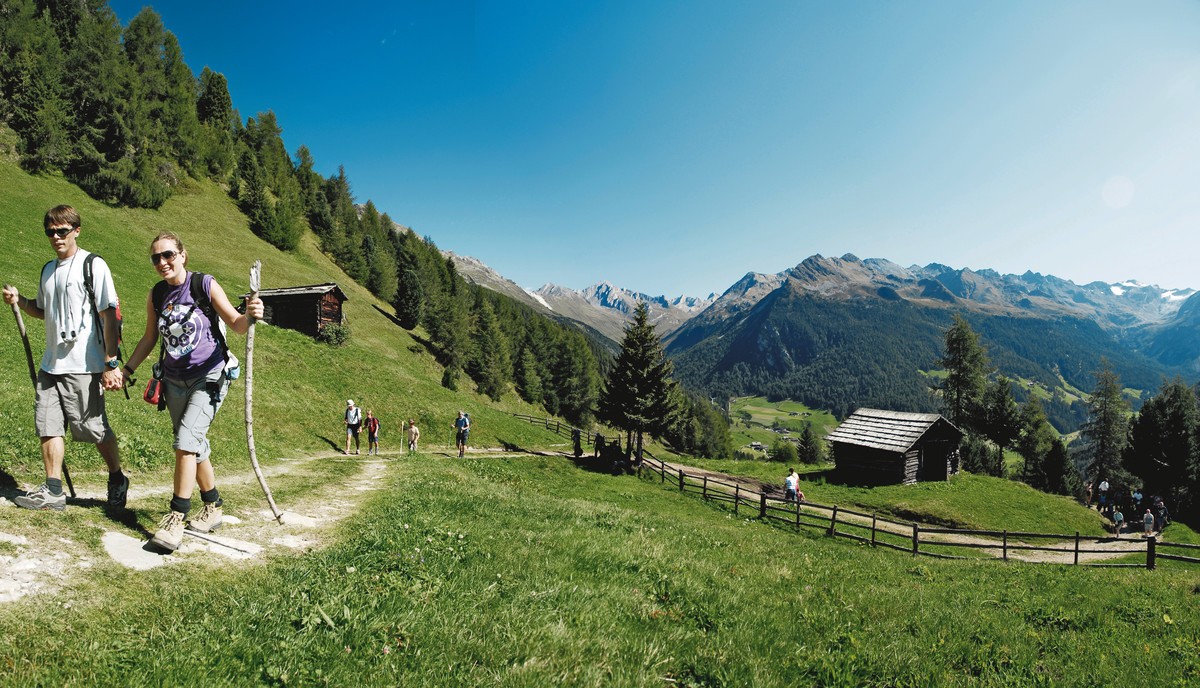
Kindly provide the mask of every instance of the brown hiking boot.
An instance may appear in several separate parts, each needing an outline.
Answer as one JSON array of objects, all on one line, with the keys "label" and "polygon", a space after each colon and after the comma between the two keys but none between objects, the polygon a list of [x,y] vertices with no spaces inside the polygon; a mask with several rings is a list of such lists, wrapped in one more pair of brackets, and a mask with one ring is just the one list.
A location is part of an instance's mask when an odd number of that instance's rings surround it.
[{"label": "brown hiking boot", "polygon": [[187,527],[191,530],[203,533],[207,533],[218,528],[222,525],[222,509],[219,503],[215,502],[211,503],[205,503],[197,516],[189,520]]},{"label": "brown hiking boot", "polygon": [[176,551],[181,545],[184,535],[184,514],[177,511],[171,510],[159,523],[158,529],[149,542],[154,545],[171,552]]}]

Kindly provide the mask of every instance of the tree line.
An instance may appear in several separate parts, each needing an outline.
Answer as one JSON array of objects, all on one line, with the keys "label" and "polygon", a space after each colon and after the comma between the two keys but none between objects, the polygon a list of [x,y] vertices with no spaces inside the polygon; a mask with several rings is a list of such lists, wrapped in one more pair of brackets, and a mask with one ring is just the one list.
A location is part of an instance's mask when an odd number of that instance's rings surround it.
[{"label": "tree line", "polygon": [[1106,481],[1127,487],[1140,485],[1147,495],[1161,495],[1177,514],[1196,514],[1200,504],[1200,390],[1177,378],[1162,382],[1159,392],[1144,400],[1139,411],[1133,412],[1119,376],[1103,358],[1093,374],[1094,387],[1083,404],[1087,411],[1078,440],[1069,448],[1050,424],[1039,399],[1031,395],[1022,405],[1015,401],[1012,382],[993,367],[979,336],[963,318],[958,316],[944,334],[944,354],[937,362],[948,374],[935,388],[944,415],[967,435],[959,451],[963,469],[1005,478],[1004,449],[1014,449],[1024,460],[1017,477],[1041,491],[1082,497],[1084,483]]}]

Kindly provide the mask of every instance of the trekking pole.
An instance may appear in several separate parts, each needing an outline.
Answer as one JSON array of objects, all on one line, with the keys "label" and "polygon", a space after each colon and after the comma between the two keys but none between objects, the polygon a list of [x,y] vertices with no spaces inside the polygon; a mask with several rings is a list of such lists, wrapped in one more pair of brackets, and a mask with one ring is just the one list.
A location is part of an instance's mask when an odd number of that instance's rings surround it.
[{"label": "trekking pole", "polygon": [[[35,391],[35,397],[37,392],[37,374],[34,362],[30,343],[20,309],[16,303],[11,304],[12,309],[24,347],[29,372]],[[62,465],[63,476],[68,488],[71,497],[76,499],[76,493],[64,458]],[[11,288],[11,285],[6,284],[4,288]]]},{"label": "trekking pole", "polygon": [[[249,322],[246,345],[245,415],[246,431],[250,460],[255,474],[276,520],[281,526],[283,523],[282,514],[277,507],[258,462],[253,432],[253,352],[255,337],[255,319],[247,313],[247,317]],[[250,294],[247,304],[247,312],[249,301],[257,299],[260,286],[261,260],[256,260],[250,268]]]}]

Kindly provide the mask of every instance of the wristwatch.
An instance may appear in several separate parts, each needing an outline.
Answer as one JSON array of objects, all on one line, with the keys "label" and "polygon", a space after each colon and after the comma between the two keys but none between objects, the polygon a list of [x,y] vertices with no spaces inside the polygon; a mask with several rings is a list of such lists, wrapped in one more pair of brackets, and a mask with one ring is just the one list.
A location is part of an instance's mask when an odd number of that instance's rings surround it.
[{"label": "wristwatch", "polygon": [[120,367],[121,365],[120,359],[112,359],[105,362],[106,367],[110,370],[114,370]]}]

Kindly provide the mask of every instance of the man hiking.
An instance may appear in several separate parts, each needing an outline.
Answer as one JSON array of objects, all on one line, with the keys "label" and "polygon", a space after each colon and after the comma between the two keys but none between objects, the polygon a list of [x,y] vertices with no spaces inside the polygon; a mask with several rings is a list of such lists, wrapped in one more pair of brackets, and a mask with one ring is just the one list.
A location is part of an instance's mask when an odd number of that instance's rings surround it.
[{"label": "man hiking", "polygon": [[359,454],[360,440],[359,435],[362,422],[362,416],[361,411],[355,404],[353,400],[347,400],[346,405],[346,410],[344,416],[344,423],[346,427],[346,441],[344,454],[349,455],[351,439],[353,439],[355,449],[354,454]]},{"label": "man hiking", "polygon": [[454,423],[456,438],[456,444],[458,448],[460,459],[464,456],[469,437],[470,425],[469,417],[465,412],[460,410],[457,418]]},{"label": "man hiking", "polygon": [[129,483],[121,468],[117,438],[109,424],[106,413],[104,390],[115,391],[124,386],[118,347],[117,295],[110,269],[103,259],[77,246],[82,227],[80,215],[69,205],[59,205],[49,210],[43,219],[45,234],[56,257],[42,267],[37,296],[33,301],[21,295],[15,287],[3,288],[4,303],[17,306],[27,314],[45,322],[46,348],[37,374],[34,427],[40,439],[46,480],[36,491],[14,498],[14,504],[27,509],[64,511],[67,501],[62,489],[62,471],[67,427],[75,441],[95,444],[109,471],[106,506],[112,511],[125,508]]}]

